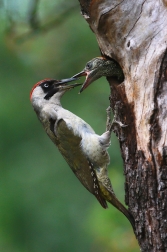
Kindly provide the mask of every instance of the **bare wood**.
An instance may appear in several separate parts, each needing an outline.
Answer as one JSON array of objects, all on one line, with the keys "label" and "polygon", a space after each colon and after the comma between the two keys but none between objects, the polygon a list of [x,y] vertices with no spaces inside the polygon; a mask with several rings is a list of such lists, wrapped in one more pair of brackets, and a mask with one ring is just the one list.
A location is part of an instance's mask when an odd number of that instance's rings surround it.
[{"label": "bare wood", "polygon": [[80,0],[82,14],[89,24],[97,39],[102,55],[115,59],[119,63],[123,70],[125,77],[124,82],[118,85],[112,78],[108,78],[111,88],[111,104],[112,108],[118,105],[120,120],[129,127],[121,129],[117,126],[115,131],[120,141],[120,145],[124,164],[124,169],[126,180],[125,186],[126,198],[126,203],[135,219],[136,225],[136,235],[142,251],[167,251],[167,55],[166,51],[167,45],[167,0],[151,0],[153,1],[139,0],[134,1],[128,0]]}]

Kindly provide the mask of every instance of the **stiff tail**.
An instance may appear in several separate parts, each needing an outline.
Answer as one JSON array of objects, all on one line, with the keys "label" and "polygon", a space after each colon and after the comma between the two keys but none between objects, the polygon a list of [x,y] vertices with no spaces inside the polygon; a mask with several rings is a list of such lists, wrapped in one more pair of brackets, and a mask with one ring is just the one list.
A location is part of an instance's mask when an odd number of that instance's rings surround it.
[{"label": "stiff tail", "polygon": [[[125,215],[130,222],[135,232],[135,222],[133,216],[131,214],[122,204],[116,197],[109,179],[108,178],[107,176],[107,180],[103,181],[103,182],[104,183],[99,183],[101,191],[100,189],[100,191],[103,199],[104,199],[114,206],[115,207]],[[104,182],[107,181],[106,185]],[[105,184],[105,186],[103,185]]]},{"label": "stiff tail", "polygon": [[112,195],[110,199],[107,200],[108,202],[114,206],[125,215],[130,222],[135,232],[135,222],[133,216],[131,214],[122,204],[116,197],[115,195]]}]

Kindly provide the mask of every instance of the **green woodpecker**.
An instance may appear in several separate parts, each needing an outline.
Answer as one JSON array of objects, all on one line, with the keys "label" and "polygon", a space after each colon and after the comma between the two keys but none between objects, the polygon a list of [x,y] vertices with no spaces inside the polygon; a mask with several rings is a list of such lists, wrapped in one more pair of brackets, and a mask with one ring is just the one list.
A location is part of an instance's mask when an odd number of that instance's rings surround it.
[{"label": "green woodpecker", "polygon": [[75,80],[75,78],[64,79],[59,81],[51,79],[45,79],[37,83],[33,88],[30,94],[30,99],[33,107],[46,132],[50,138],[57,147],[74,173],[86,189],[95,196],[103,208],[107,208],[106,200],[109,202],[124,214],[129,219],[134,229],[134,222],[133,218],[129,212],[118,200],[114,194],[110,180],[107,173],[107,169],[110,159],[107,150],[110,144],[110,138],[111,134],[110,129],[101,135],[96,134],[89,124],[74,114],[62,107],[60,100],[63,94],[67,91],[81,84],[66,84],[69,82]]},{"label": "green woodpecker", "polygon": [[109,60],[103,57],[97,57],[95,58],[94,58],[86,64],[84,70],[77,74],[73,76],[74,78],[84,76],[86,76],[86,79],[83,85],[80,90],[80,93],[85,89],[93,82],[103,76],[110,77],[108,76],[117,77],[118,81],[122,82],[124,78],[124,76],[121,68],[116,61],[112,60]]}]

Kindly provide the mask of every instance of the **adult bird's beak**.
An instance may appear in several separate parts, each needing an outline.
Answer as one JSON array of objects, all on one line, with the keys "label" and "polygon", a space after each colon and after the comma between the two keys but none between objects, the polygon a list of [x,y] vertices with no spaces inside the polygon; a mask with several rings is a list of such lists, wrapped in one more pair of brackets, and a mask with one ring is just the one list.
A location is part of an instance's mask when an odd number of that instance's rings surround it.
[{"label": "adult bird's beak", "polygon": [[68,84],[68,83],[76,80],[80,78],[72,77],[71,78],[65,79],[63,79],[59,81],[56,83],[55,82],[55,87],[56,87],[60,88],[58,89],[63,91],[71,89],[78,86],[82,85],[82,83],[80,83]]},{"label": "adult bird's beak", "polygon": [[67,84],[67,82],[63,83],[61,81],[58,85],[59,90],[64,91],[62,90],[66,91],[64,90],[69,90],[78,86],[79,86],[83,84],[81,83]]},{"label": "adult bird's beak", "polygon": [[79,93],[80,93],[85,89],[95,80],[94,75],[94,71],[88,71],[84,70],[79,73],[73,76],[72,78],[77,78],[82,76],[86,76],[86,79],[81,88]]}]

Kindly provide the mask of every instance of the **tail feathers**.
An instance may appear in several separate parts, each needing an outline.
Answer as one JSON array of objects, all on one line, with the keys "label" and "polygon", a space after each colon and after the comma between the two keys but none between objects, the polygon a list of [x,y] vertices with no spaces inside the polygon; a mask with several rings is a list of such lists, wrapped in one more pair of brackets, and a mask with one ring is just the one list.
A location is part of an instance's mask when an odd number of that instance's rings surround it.
[{"label": "tail feathers", "polygon": [[[134,231],[135,231],[135,222],[133,217],[129,211],[123,206],[121,202],[119,202],[119,200],[113,195],[112,194],[112,199],[108,200],[107,201],[115,207],[121,212],[125,215],[130,222]],[[106,200],[100,195],[95,195],[95,196],[101,205],[104,209],[107,209],[108,207]]]},{"label": "tail feathers", "polygon": [[135,222],[133,217],[129,211],[128,212],[128,208],[127,210],[118,199],[114,196],[113,198],[113,195],[111,200],[108,200],[108,202],[114,206],[125,215],[130,222],[135,232]]}]

